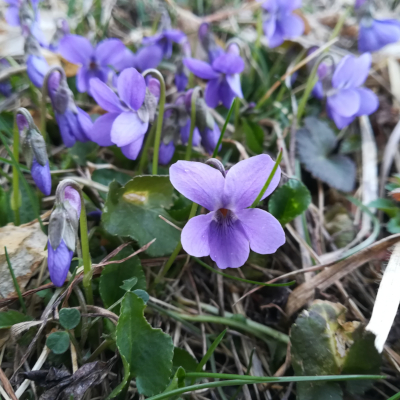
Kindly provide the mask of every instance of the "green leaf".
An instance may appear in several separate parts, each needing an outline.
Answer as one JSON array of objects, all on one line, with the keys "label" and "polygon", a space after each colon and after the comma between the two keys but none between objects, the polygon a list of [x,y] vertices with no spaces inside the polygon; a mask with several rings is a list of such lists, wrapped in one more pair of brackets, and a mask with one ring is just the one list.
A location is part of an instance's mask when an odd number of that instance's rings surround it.
[{"label": "green leaf", "polygon": [[136,289],[132,292],[134,293],[143,300],[146,305],[149,299],[149,294],[144,290],[140,289]]},{"label": "green leaf", "polygon": [[306,169],[316,178],[326,183],[332,187],[345,192],[349,192],[353,190],[355,184],[356,174],[356,167],[353,161],[348,157],[337,153],[338,142],[336,136],[327,123],[314,117],[309,117],[305,119],[305,127],[296,132],[296,136],[297,148],[300,160]]},{"label": "green leaf", "polygon": [[280,187],[271,195],[269,203],[269,210],[271,214],[277,218],[282,225],[290,222],[295,218],[303,213],[307,209],[311,202],[311,194],[305,185],[301,182],[291,178],[287,183]]},{"label": "green leaf", "polygon": [[[122,185],[126,184],[131,178],[128,174],[118,171],[111,169],[98,169],[93,172],[92,176],[92,180],[96,182],[100,183],[108,187],[110,183],[115,180]],[[100,196],[105,200],[107,195],[103,192],[99,192]]]},{"label": "green leaf", "polygon": [[335,400],[343,400],[343,395],[342,390],[339,384],[334,382],[318,383],[299,382],[297,385],[297,400],[320,400],[324,399]]},{"label": "green leaf", "polygon": [[171,216],[164,210],[172,205],[173,188],[169,180],[169,176],[138,176],[131,180],[123,187],[116,182],[112,182],[109,187],[110,188],[102,217],[103,223],[107,231],[113,235],[128,236],[137,241],[139,246],[143,246],[155,238],[158,239],[149,248],[147,252],[151,257],[163,256],[172,253],[176,246],[180,238],[180,232],[176,229],[161,219],[159,215],[163,215],[166,219],[171,220]]},{"label": "green leaf", "polygon": [[263,152],[263,148],[264,132],[260,125],[246,119],[243,119],[242,124],[243,130],[245,134],[246,144],[251,151],[257,154],[261,154]]},{"label": "green leaf", "polygon": [[[375,341],[375,335],[372,333],[364,330],[364,327],[360,327],[353,335],[354,342],[351,347],[346,357],[345,363],[342,372],[344,374],[363,374],[368,375],[375,374],[379,374],[381,366],[382,360],[381,354],[377,350],[374,343]],[[354,381],[346,383],[347,389],[354,394],[362,394],[367,390],[372,387],[373,381]]]},{"label": "green leaf", "polygon": [[131,379],[130,368],[129,364],[124,356],[121,353],[121,358],[123,362],[124,370],[124,377],[120,384],[115,388],[107,398],[106,400],[108,400],[114,398],[122,392],[128,383]]},{"label": "green leaf", "polygon": [[62,326],[66,329],[73,329],[79,324],[81,317],[79,310],[70,308],[64,308],[60,310],[59,315],[59,321]]},{"label": "green leaf", "polygon": [[70,342],[69,336],[67,332],[63,331],[59,331],[57,332],[51,333],[47,338],[46,342],[46,346],[56,354],[62,354],[66,352],[68,350]]},{"label": "green leaf", "polygon": [[144,301],[135,294],[131,292],[127,292],[122,300],[121,309],[121,315],[118,322],[116,334],[117,338],[116,343],[120,352],[126,359],[130,367],[131,375],[136,378],[136,383],[139,393],[149,397],[162,392],[169,384],[172,371],[172,363],[174,348],[171,337],[160,330],[152,328],[144,317],[144,312],[145,306]]},{"label": "green leaf", "polygon": [[173,362],[173,366],[175,370],[179,367],[183,367],[187,372],[195,372],[197,368],[198,364],[198,363],[186,350],[176,347],[174,349]]},{"label": "green leaf", "polygon": [[396,216],[396,217],[390,219],[386,227],[389,233],[395,234],[400,233],[400,216]]},{"label": "green leaf", "polygon": [[123,281],[123,285],[120,286],[120,288],[126,291],[130,291],[136,284],[138,280],[137,277],[134,277]]},{"label": "green leaf", "polygon": [[[135,256],[119,264],[112,264],[106,265],[101,274],[99,288],[101,297],[105,307],[109,307],[122,298],[126,292],[121,286],[125,280],[128,280],[132,278],[137,278],[136,289],[146,289],[146,281],[140,261],[139,257]],[[121,260],[127,257],[133,253],[132,247],[128,246],[120,251],[116,256],[111,259],[112,261]],[[118,313],[118,308],[113,311]]]},{"label": "green leaf", "polygon": [[[166,393],[176,389],[181,388],[185,386],[185,377],[186,373],[184,369],[185,368],[179,367],[176,371],[170,383],[163,393]],[[172,397],[171,400],[176,399],[176,397]]]},{"label": "green leaf", "polygon": [[14,310],[10,310],[8,311],[0,312],[0,329],[4,329],[9,328],[14,325],[21,322],[31,321],[33,319],[32,318]]},{"label": "green leaf", "polygon": [[85,166],[88,160],[94,160],[98,152],[99,146],[95,143],[90,141],[86,142],[81,142],[77,141],[72,148],[71,147],[68,151],[72,158],[77,164],[81,166]]},{"label": "green leaf", "polygon": [[393,200],[383,198],[379,198],[366,205],[371,208],[376,208],[385,212],[388,216],[392,218],[396,216],[397,212],[399,209],[396,205]]},{"label": "green leaf", "polygon": [[202,359],[198,365],[196,369],[197,372],[201,372],[204,366],[212,355],[219,344],[221,342],[227,331],[227,329],[225,329],[225,330],[221,332],[211,345]]}]

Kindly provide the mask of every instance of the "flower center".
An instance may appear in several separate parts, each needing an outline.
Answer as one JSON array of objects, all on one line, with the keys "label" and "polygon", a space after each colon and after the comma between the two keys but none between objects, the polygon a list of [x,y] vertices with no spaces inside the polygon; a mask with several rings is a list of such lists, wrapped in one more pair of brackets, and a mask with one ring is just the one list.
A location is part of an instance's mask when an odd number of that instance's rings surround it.
[{"label": "flower center", "polygon": [[89,65],[89,67],[91,70],[95,70],[97,69],[97,65],[95,61],[91,61]]},{"label": "flower center", "polygon": [[228,213],[228,209],[222,208],[220,209],[219,210],[223,216],[224,217],[226,217]]}]

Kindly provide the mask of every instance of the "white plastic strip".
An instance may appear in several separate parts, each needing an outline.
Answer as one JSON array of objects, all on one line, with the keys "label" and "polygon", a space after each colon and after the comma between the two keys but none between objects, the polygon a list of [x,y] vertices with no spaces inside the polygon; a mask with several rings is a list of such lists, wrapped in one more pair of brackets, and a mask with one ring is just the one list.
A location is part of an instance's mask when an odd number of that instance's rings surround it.
[{"label": "white plastic strip", "polygon": [[395,245],[395,246],[387,267],[385,271],[378,291],[370,321],[366,328],[369,331],[376,335],[375,346],[379,352],[382,352],[397,312],[399,306],[400,300],[400,242]]}]

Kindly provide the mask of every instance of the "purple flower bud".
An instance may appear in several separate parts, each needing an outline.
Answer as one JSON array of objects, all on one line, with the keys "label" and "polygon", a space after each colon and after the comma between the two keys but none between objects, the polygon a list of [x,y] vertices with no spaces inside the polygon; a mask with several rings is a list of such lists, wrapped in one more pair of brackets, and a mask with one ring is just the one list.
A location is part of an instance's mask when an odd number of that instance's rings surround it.
[{"label": "purple flower bud", "polygon": [[48,255],[48,266],[52,282],[58,287],[62,286],[66,278],[75,249],[79,219],[81,208],[81,203],[80,196],[76,189],[70,186],[70,182],[66,180],[59,184],[56,193],[55,207],[50,217],[49,226]]},{"label": "purple flower bud", "polygon": [[19,108],[17,115],[17,124],[21,138],[24,156],[27,164],[31,169],[32,178],[41,192],[46,195],[50,195],[52,182],[51,181],[51,177],[48,158],[46,149],[46,145],[44,140],[38,129],[34,124],[32,118],[27,110]]},{"label": "purple flower bud", "polygon": [[173,141],[172,141],[167,144],[163,143],[163,141],[160,145],[159,152],[159,163],[162,165],[167,165],[171,160],[174,154],[175,150],[175,145]]},{"label": "purple flower bud", "polygon": [[50,170],[49,165],[49,161],[44,165],[39,164],[34,157],[31,169],[32,178],[39,189],[44,195],[48,196],[50,195],[52,186]]},{"label": "purple flower bud", "polygon": [[185,90],[187,86],[189,79],[189,72],[185,66],[184,65],[181,59],[177,61],[176,67],[177,67],[175,75],[175,84],[177,88],[178,91],[181,92]]},{"label": "purple flower bud", "polygon": [[74,252],[68,248],[62,239],[59,245],[55,250],[51,245],[49,240],[48,243],[48,267],[50,275],[50,278],[54,285],[58,287],[62,287],[64,283],[68,273],[73,255]]}]

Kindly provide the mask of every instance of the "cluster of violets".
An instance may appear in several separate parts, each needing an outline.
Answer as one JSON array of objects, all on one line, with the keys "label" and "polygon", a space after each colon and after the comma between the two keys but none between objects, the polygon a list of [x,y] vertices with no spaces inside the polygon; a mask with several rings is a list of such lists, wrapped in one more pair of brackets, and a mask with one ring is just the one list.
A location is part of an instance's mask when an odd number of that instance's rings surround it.
[{"label": "cluster of violets", "polygon": [[[163,12],[156,35],[142,39],[142,47],[134,54],[120,39],[108,38],[94,45],[87,38],[70,33],[68,23],[61,19],[57,21],[57,30],[48,44],[39,28],[38,0],[6,0],[9,6],[5,15],[9,25],[20,26],[25,40],[25,59],[28,77],[36,87],[47,89],[64,144],[69,148],[77,142],[93,141],[101,146],[117,145],[126,157],[133,160],[137,158],[143,146],[145,136],[155,119],[160,95],[160,83],[146,71],[156,67],[165,59],[171,59],[175,65],[175,82],[177,93],[165,108],[159,159],[160,164],[169,164],[174,154],[177,143],[188,143],[191,127],[192,105],[195,104],[195,123],[192,141],[193,146],[201,146],[210,154],[215,150],[221,131],[214,119],[212,110],[220,105],[230,108],[234,99],[243,97],[240,76],[246,66],[236,41],[229,41],[225,49],[218,45],[208,24],[201,24],[198,34],[199,41],[208,56],[206,61],[193,58],[189,42],[184,33],[171,27],[171,21],[167,12]],[[260,155],[240,162],[227,171],[218,160],[212,159],[205,163],[179,161],[170,167],[170,178],[174,188],[189,199],[205,208],[209,212],[190,219],[182,231],[182,246],[188,254],[199,257],[210,256],[220,269],[241,267],[245,262],[251,250],[263,254],[273,254],[285,241],[284,232],[279,222],[266,211],[251,207],[273,169],[274,163],[268,155]],[[355,0],[355,8],[360,27],[358,42],[360,57],[346,56],[336,66],[321,62],[317,70],[319,80],[313,91],[315,97],[326,100],[327,113],[340,130],[359,116],[372,114],[378,107],[378,99],[372,91],[362,86],[366,81],[371,65],[371,53],[400,39],[400,23],[396,20],[375,20],[371,0]],[[49,226],[48,261],[50,276],[55,286],[63,286],[75,249],[81,206],[80,193],[70,184],[60,184],[57,189],[55,206]],[[298,11],[302,5],[302,0],[265,0],[262,5],[263,29],[271,48],[279,46],[287,39],[295,39],[304,33],[305,25]],[[36,185],[46,195],[51,194],[51,180],[49,163],[43,138],[27,112],[20,112],[17,119],[26,159]],[[105,112],[94,121],[86,112],[77,106],[62,68],[49,66],[42,53],[43,48],[59,53],[65,60],[79,66],[76,81],[77,92],[89,94]],[[207,82],[204,93],[192,89],[187,90],[190,73]],[[279,183],[281,173],[279,167],[263,198],[272,193]],[[12,90],[10,82],[4,80],[0,85],[0,93],[8,97]],[[7,60],[0,60],[0,70],[10,66]],[[173,46],[179,49],[178,55],[173,55]]]}]

